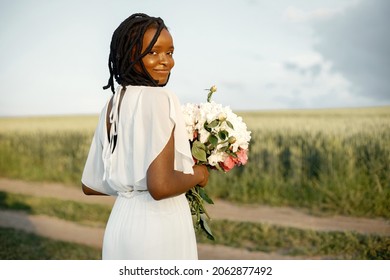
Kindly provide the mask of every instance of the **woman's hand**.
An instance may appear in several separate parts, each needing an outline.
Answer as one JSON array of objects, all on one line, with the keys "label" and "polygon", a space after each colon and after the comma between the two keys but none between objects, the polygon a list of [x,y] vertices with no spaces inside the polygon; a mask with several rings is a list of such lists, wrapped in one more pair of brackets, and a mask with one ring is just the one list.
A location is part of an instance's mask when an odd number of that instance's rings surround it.
[{"label": "woman's hand", "polygon": [[200,174],[198,175],[201,179],[202,180],[198,183],[197,184],[202,187],[205,187],[208,182],[209,174],[208,168],[204,165],[195,165],[193,169],[194,169],[194,174]]}]

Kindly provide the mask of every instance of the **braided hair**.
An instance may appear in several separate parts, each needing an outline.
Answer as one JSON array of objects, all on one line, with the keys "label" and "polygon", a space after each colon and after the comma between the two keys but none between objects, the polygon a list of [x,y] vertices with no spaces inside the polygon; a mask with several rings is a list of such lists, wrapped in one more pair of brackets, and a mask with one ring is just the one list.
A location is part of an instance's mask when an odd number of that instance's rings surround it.
[{"label": "braided hair", "polygon": [[[151,17],[142,13],[137,13],[132,15],[122,22],[114,32],[112,37],[108,62],[110,77],[107,85],[102,88],[106,89],[110,88],[114,95],[115,92],[114,87],[114,79],[119,84],[123,86],[131,85],[158,86],[158,82],[153,79],[145,68],[142,59],[151,50],[158,38],[162,30],[167,28],[164,22],[161,18]],[[150,28],[155,28],[156,32],[152,40],[143,53],[141,53],[142,49],[142,43],[145,32]],[[140,65],[144,73],[141,73],[135,69],[134,65]]]}]

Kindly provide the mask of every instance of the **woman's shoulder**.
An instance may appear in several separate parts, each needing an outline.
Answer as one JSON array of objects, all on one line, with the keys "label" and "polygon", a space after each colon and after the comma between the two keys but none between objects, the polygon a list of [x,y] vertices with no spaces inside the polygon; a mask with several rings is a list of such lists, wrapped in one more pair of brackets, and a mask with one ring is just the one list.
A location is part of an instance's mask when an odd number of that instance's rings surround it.
[{"label": "woman's shoulder", "polygon": [[171,90],[167,88],[163,87],[143,87],[142,90],[144,97],[148,98],[157,102],[161,101],[162,102],[165,100],[172,100],[176,102],[178,102],[179,101],[177,95]]},{"label": "woman's shoulder", "polygon": [[144,86],[146,87],[142,87],[142,91],[146,93],[157,94],[168,96],[176,96],[175,93],[171,90],[165,87],[150,87]]}]

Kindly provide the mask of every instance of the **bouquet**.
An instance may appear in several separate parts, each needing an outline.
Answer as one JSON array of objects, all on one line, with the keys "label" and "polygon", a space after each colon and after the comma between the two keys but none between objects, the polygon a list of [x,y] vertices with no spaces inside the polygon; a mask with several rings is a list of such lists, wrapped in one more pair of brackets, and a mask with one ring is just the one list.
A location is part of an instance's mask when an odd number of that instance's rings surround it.
[{"label": "bouquet", "polygon": [[[202,164],[206,165],[210,168],[225,172],[230,171],[233,167],[246,164],[248,159],[248,148],[251,137],[246,125],[243,121],[241,117],[237,116],[229,107],[224,107],[220,104],[211,101],[212,94],[218,90],[213,85],[208,91],[207,103],[182,105],[182,109],[185,120],[186,128],[191,147],[192,155],[196,164]],[[214,240],[214,237],[206,219],[211,219],[204,206],[204,201],[210,204],[214,204],[202,187],[196,186],[185,193],[190,206],[191,212],[195,217],[195,228],[204,232],[209,239]]]}]

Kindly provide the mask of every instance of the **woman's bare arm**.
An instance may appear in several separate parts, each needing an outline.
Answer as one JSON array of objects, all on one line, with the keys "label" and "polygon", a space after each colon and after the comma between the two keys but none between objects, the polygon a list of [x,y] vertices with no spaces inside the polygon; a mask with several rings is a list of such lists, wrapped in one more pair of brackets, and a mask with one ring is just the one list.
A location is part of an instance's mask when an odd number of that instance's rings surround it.
[{"label": "woman's bare arm", "polygon": [[84,193],[84,194],[89,195],[106,195],[108,194],[101,193],[94,190],[90,188],[82,183],[82,189]]},{"label": "woman's bare arm", "polygon": [[203,187],[207,184],[209,175],[207,167],[203,166],[193,166],[194,174],[185,174],[179,171],[174,170],[174,135],[172,130],[171,137],[163,150],[150,165],[147,171],[147,183],[149,192],[154,199],[158,200],[170,197],[184,193],[197,184]]}]

